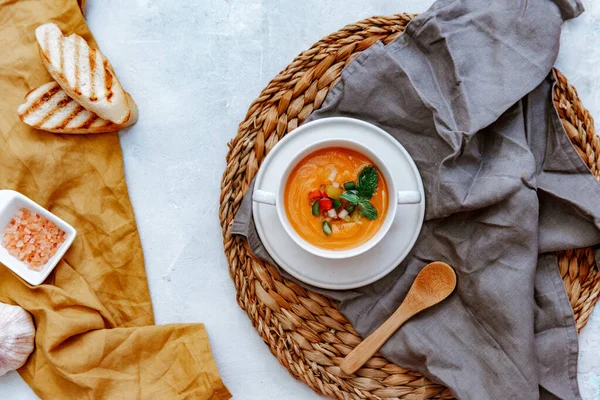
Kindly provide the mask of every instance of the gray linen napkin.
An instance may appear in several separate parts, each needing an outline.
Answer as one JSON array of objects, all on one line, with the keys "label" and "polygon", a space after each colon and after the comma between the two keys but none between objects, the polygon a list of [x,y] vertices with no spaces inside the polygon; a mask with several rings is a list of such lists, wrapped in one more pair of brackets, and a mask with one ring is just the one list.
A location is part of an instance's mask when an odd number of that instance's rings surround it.
[{"label": "gray linen napkin", "polygon": [[[471,0],[439,1],[409,24],[405,33],[387,46],[378,43],[359,55],[343,72],[341,81],[331,91],[322,108],[311,115],[311,120],[333,116],[354,117],[374,123],[398,139],[413,157],[422,176],[426,194],[426,220],[416,245],[400,267],[376,283],[351,291],[330,291],[312,288],[339,301],[340,308],[363,337],[371,333],[393,312],[405,296],[415,276],[427,262],[445,260],[457,270],[458,287],[448,300],[412,319],[389,340],[381,351],[389,359],[450,387],[454,395],[462,399],[491,399],[580,398],[576,375],[578,346],[574,318],[552,251],[600,244],[600,187],[567,138],[552,102],[553,77],[550,71],[557,55],[562,21],[578,15],[584,10],[578,0],[497,0],[492,2]],[[256,233],[251,214],[251,199],[247,193],[234,222],[233,232],[247,237],[255,254],[272,263]]]}]

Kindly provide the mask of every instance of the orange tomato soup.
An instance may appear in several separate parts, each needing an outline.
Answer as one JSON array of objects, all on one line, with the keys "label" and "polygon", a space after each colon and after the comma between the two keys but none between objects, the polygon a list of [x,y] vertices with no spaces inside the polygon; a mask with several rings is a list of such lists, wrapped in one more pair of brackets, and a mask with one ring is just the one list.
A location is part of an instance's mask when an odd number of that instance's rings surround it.
[{"label": "orange tomato soup", "polygon": [[290,223],[297,233],[306,241],[318,247],[331,250],[343,250],[356,247],[368,241],[380,228],[385,218],[388,206],[388,188],[382,176],[378,169],[378,183],[376,192],[370,200],[377,211],[377,219],[371,221],[364,218],[352,218],[352,222],[339,219],[331,220],[332,235],[326,235],[322,229],[323,219],[313,215],[311,208],[312,202],[309,198],[310,192],[321,187],[336,182],[342,186],[344,182],[351,181],[356,182],[360,171],[368,165],[376,166],[369,158],[353,150],[337,147],[332,147],[315,151],[300,161],[290,174],[286,183],[284,195],[284,203],[287,216]]}]

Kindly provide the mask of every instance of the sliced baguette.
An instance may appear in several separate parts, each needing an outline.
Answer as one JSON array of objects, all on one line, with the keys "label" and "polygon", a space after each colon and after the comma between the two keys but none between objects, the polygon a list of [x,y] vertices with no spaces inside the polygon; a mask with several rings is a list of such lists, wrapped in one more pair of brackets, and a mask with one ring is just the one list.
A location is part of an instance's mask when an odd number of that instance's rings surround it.
[{"label": "sliced baguette", "polygon": [[75,34],[65,37],[57,25],[53,23],[47,23],[36,28],[36,35],[42,60],[45,66],[51,75],[60,85],[68,95],[88,110],[96,114],[100,117],[116,124],[123,124],[127,122],[134,104],[132,99],[130,105],[127,97],[109,62],[99,50],[91,48],[83,38]]},{"label": "sliced baguette", "polygon": [[[18,107],[18,115],[23,122],[35,128],[61,134],[89,134],[113,132],[134,124],[138,117],[138,111],[135,103],[131,101],[133,106],[129,120],[123,124],[116,124],[101,118],[83,107],[68,95],[57,82],[49,82],[29,92],[25,97],[25,102]],[[127,92],[127,98],[131,98]]]}]

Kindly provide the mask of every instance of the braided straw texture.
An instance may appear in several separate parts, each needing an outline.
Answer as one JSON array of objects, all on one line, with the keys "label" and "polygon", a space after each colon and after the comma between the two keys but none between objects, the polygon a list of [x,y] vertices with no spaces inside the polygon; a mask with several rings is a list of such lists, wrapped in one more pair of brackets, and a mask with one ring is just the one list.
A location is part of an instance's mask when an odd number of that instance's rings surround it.
[{"label": "braided straw texture", "polygon": [[[247,313],[252,323],[271,351],[291,374],[311,387],[316,392],[336,399],[447,399],[453,397],[447,388],[432,382],[421,375],[393,364],[377,354],[354,375],[346,375],[339,368],[339,361],[361,342],[361,338],[329,298],[309,291],[282,277],[275,268],[252,256],[246,241],[231,234],[231,225],[242,198],[265,156],[282,137],[296,128],[316,109],[320,107],[327,94],[339,79],[342,69],[359,53],[379,40],[386,44],[401,34],[413,15],[398,14],[391,16],[370,18],[348,26],[326,37],[301,54],[278,75],[274,78],[251,105],[245,119],[239,126],[238,134],[229,144],[226,169],[222,179],[219,215],[224,239],[224,247],[237,292],[237,302]],[[600,180],[600,142],[594,131],[593,120],[578,98],[576,91],[561,73],[556,71],[558,82],[553,98],[567,133],[578,151],[596,177]],[[578,249],[558,253],[559,266],[575,315],[579,331],[585,325],[598,298],[600,287],[600,275],[591,249]]]}]

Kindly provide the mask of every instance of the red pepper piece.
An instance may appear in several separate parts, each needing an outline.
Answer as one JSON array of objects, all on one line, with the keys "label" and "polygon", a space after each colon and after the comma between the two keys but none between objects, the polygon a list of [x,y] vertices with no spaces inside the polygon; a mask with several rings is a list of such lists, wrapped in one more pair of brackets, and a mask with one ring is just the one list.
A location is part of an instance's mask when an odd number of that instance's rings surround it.
[{"label": "red pepper piece", "polygon": [[333,201],[330,199],[323,199],[319,200],[319,205],[320,211],[327,211],[333,208]]},{"label": "red pepper piece", "polygon": [[323,196],[320,190],[314,190],[308,193],[309,200],[314,201],[323,198]]}]

